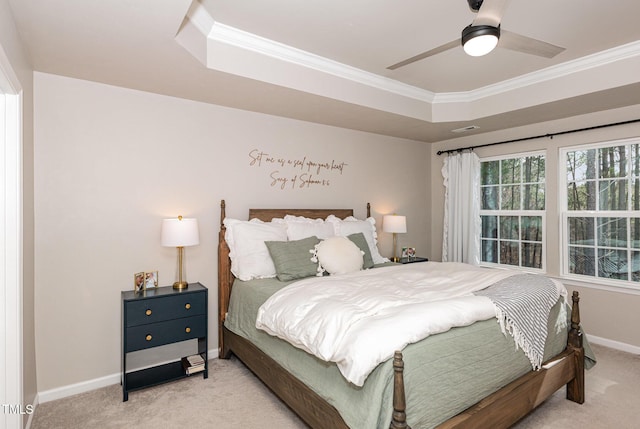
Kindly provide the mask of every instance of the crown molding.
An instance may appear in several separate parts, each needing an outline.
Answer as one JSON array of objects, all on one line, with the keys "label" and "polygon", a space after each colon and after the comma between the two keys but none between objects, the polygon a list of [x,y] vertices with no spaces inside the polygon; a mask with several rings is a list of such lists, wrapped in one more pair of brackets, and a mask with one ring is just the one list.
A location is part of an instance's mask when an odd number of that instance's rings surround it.
[{"label": "crown molding", "polygon": [[620,61],[640,56],[640,40],[630,43],[553,66],[494,84],[473,90],[462,92],[436,93],[434,103],[473,102],[489,97],[502,94],[537,84],[546,82],[566,76],[600,67]]},{"label": "crown molding", "polygon": [[[528,107],[533,103],[549,102],[591,91],[589,82],[601,72],[619,76],[615,84],[621,85],[636,78],[630,76],[629,69],[635,67],[640,59],[640,40],[520,76],[468,91],[437,93],[361,69],[215,21],[211,14],[199,1],[194,1],[186,16],[187,20],[176,37],[178,42],[209,68],[361,106],[430,122],[466,121]],[[543,92],[548,95],[543,101],[537,96],[542,88],[565,88],[569,76],[586,78],[560,92],[553,90]]]},{"label": "crown molding", "polygon": [[204,6],[198,1],[194,1],[191,6],[186,16],[199,32],[206,36],[208,34],[209,34],[215,22]]},{"label": "crown molding", "polygon": [[208,34],[209,39],[224,43],[261,54],[279,60],[288,62],[345,79],[392,93],[425,102],[433,102],[435,94],[429,91],[369,72],[281,43],[217,22],[216,21]]},{"label": "crown molding", "polygon": [[434,104],[443,103],[468,103],[519,89],[602,66],[619,61],[635,57],[640,55],[640,41],[634,42],[543,69],[477,89],[459,92],[436,93],[372,73],[253,34],[215,21],[208,37],[215,40],[285,61],[343,78],[382,90]]}]

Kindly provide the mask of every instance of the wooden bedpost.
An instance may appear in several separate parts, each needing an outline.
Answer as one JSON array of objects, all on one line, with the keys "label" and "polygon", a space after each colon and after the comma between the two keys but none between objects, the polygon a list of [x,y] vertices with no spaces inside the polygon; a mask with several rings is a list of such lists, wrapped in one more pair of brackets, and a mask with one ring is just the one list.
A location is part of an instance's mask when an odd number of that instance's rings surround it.
[{"label": "wooden bedpost", "polygon": [[404,379],[403,375],[404,365],[402,353],[399,351],[395,351],[393,363],[394,373],[393,407],[392,420],[389,429],[411,429],[406,422],[406,405],[404,385]]},{"label": "wooden bedpost", "polygon": [[366,216],[367,218],[371,217],[371,206],[369,202],[367,203]]},{"label": "wooden bedpost", "polygon": [[223,222],[226,216],[225,209],[225,200],[221,200],[220,229],[219,235],[218,258],[218,333],[219,357],[225,359],[230,357],[229,347],[225,348],[223,332],[223,328],[229,303],[229,298],[231,290],[231,286],[233,279],[230,271],[229,254],[229,248],[225,240],[225,235],[226,229]]},{"label": "wooden bedpost", "polygon": [[584,361],[583,335],[580,327],[579,294],[576,290],[572,295],[572,302],[571,325],[568,335],[568,343],[567,348],[574,350],[575,370],[575,378],[567,384],[566,398],[580,404],[584,403],[585,399],[585,389],[584,380],[585,376]]}]

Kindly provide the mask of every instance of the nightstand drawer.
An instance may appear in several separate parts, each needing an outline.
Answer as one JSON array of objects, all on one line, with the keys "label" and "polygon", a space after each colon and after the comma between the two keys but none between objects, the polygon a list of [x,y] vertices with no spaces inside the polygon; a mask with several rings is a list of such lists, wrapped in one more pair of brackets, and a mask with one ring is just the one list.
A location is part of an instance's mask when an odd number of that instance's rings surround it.
[{"label": "nightstand drawer", "polygon": [[143,325],[132,327],[126,329],[126,337],[125,352],[130,352],[200,337],[206,336],[206,315],[202,315],[192,317],[160,322],[150,325]]},{"label": "nightstand drawer", "polygon": [[126,327],[130,327],[173,319],[205,314],[206,304],[206,294],[202,293],[190,293],[184,295],[141,300],[137,301],[126,302]]}]

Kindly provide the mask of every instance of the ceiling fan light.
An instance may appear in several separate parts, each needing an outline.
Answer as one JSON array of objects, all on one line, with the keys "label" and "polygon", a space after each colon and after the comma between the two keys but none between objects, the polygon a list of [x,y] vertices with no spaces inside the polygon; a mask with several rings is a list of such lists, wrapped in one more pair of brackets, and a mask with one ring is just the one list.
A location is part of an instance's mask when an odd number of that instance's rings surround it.
[{"label": "ceiling fan light", "polygon": [[465,52],[471,56],[482,56],[487,54],[493,50],[497,45],[500,35],[500,28],[486,25],[474,26],[471,25],[462,30],[462,44]]}]

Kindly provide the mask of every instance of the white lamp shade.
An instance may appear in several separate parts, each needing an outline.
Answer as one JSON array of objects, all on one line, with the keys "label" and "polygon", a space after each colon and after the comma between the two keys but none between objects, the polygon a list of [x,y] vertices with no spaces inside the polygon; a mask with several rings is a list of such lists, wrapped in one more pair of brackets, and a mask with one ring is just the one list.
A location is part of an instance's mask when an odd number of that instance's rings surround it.
[{"label": "white lamp shade", "polygon": [[168,247],[182,247],[198,245],[199,243],[199,232],[197,219],[191,218],[180,218],[164,219],[162,224],[161,239],[161,245]]},{"label": "white lamp shade", "polygon": [[383,231],[390,233],[407,233],[406,221],[406,217],[398,215],[385,215],[383,218]]}]

